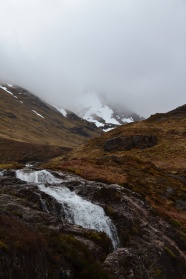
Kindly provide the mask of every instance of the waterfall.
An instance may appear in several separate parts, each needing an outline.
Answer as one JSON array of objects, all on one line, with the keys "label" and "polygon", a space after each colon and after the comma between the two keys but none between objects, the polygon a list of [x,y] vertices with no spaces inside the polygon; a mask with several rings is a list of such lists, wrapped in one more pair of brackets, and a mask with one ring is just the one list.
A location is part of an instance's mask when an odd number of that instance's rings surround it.
[{"label": "waterfall", "polygon": [[51,196],[58,201],[61,205],[64,211],[65,217],[69,223],[76,224],[89,229],[94,229],[100,232],[105,232],[111,240],[114,248],[115,249],[119,246],[119,241],[116,228],[109,217],[104,212],[103,208],[88,201],[84,199],[79,196],[73,191],[71,191],[66,187],[63,184],[66,180],[59,179],[54,177],[51,173],[45,170],[36,171],[26,170],[17,170],[16,173],[16,177],[24,181],[32,183],[37,183],[39,190]]},{"label": "waterfall", "polygon": [[36,171],[30,170],[17,170],[16,173],[16,177],[20,179],[29,183],[46,184],[52,185],[61,184],[63,181],[60,179],[56,178],[49,172],[45,170]]}]

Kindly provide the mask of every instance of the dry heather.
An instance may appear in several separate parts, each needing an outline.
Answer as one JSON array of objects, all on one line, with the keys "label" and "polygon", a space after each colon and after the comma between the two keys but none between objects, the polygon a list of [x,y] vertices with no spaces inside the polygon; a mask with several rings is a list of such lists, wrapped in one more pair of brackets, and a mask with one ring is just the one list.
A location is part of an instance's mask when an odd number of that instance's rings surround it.
[{"label": "dry heather", "polygon": [[[54,159],[44,166],[46,167],[68,171],[81,175],[86,179],[112,183],[117,183],[126,187],[142,195],[146,201],[148,201],[159,214],[165,217],[176,226],[185,230],[186,218],[185,209],[186,211],[186,193],[185,189],[186,183],[186,105],[166,114],[157,114],[144,121],[138,122],[123,126],[106,133],[100,137],[89,141],[75,149],[67,155]],[[111,140],[120,138],[129,139],[137,139],[148,135],[154,136],[156,140],[154,146],[147,148],[143,147],[139,148],[129,146],[129,150],[120,150],[104,151],[104,146]]]}]

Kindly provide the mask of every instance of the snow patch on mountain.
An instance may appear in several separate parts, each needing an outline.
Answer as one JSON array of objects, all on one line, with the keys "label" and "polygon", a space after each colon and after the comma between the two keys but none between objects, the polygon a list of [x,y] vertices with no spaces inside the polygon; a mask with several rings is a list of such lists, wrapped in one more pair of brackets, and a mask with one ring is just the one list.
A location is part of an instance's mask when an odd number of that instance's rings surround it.
[{"label": "snow patch on mountain", "polygon": [[67,111],[65,109],[55,106],[54,106],[65,118],[67,115]]},{"label": "snow patch on mountain", "polygon": [[1,90],[2,89],[13,96],[13,97],[17,99],[17,96],[16,96],[11,92],[4,86],[2,86],[0,85]]},{"label": "snow patch on mountain", "polygon": [[109,123],[110,124],[117,126],[121,125],[120,124],[117,119],[113,117],[113,111],[107,104],[103,104],[95,92],[87,93],[89,94],[84,94],[82,98],[79,100],[79,104],[76,109],[77,115],[90,122],[93,122],[95,125],[103,130],[110,130],[110,127],[105,128],[105,124]]},{"label": "snow patch on mountain", "polygon": [[85,92],[82,96],[78,101],[79,103],[75,109],[77,115],[90,122],[92,122],[98,127],[104,131],[106,132],[112,130],[112,129],[124,124],[133,123],[131,122],[142,120],[143,118],[136,114],[127,110],[120,105],[114,104],[112,104],[104,99],[103,97],[99,97],[98,93],[92,92]]},{"label": "snow patch on mountain", "polygon": [[101,105],[103,104],[99,103],[99,106],[95,107],[89,107],[83,116],[83,118],[91,122],[95,122],[98,127],[104,126],[104,123],[100,122],[100,121],[95,119],[95,114],[98,118],[99,117],[104,120],[105,123],[109,123],[113,124],[120,125],[120,124],[116,119],[111,116],[113,116],[113,112],[111,108],[110,108],[106,105]]},{"label": "snow patch on mountain", "polygon": [[36,110],[32,110],[35,114],[43,118],[45,117],[43,116],[35,111]]},{"label": "snow patch on mountain", "polygon": [[106,132],[111,131],[113,128],[114,127],[110,128],[107,128],[103,129],[105,133]]},{"label": "snow patch on mountain", "polygon": [[128,123],[134,122],[134,120],[131,116],[130,118],[123,118],[122,121]]}]

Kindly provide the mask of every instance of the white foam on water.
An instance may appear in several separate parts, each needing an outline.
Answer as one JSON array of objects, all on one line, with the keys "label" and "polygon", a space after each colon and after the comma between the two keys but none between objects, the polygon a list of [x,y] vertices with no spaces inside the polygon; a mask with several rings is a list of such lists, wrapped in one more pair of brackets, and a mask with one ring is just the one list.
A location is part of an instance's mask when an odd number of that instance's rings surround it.
[{"label": "white foam on water", "polygon": [[109,217],[104,212],[103,208],[90,202],[77,195],[75,192],[71,191],[66,187],[61,184],[65,181],[61,179],[56,178],[49,172],[45,170],[37,171],[27,171],[18,170],[16,173],[17,178],[21,179],[21,180],[33,183],[37,183],[39,190],[51,196],[55,199],[61,204],[65,214],[65,217],[69,223],[75,224],[90,229],[94,229],[100,232],[105,232],[111,240],[114,248],[117,248],[119,244],[119,241],[116,228]]}]

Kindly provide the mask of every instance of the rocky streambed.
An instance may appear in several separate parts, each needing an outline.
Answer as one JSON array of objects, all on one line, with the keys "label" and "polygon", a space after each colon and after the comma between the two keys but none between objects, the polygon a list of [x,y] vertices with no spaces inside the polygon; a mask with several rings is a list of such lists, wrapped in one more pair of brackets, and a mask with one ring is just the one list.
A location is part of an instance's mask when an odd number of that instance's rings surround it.
[{"label": "rocky streambed", "polygon": [[16,171],[2,170],[0,174],[0,278],[105,278],[186,278],[186,244],[182,235],[155,212],[141,196],[125,188],[115,184],[108,185],[103,183],[88,181],[77,176],[59,172],[51,172],[47,170],[36,170],[29,168]]}]

